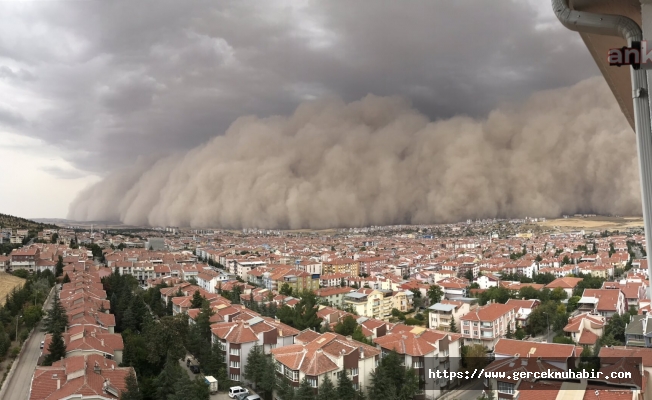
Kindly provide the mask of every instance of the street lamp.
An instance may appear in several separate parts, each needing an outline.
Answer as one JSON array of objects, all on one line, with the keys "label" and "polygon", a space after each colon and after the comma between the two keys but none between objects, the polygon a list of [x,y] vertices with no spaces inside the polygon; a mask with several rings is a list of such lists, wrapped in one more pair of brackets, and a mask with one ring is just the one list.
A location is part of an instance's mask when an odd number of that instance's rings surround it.
[{"label": "street lamp", "polygon": [[546,313],[547,327],[547,331],[546,342],[551,339],[549,337],[550,335],[550,328],[549,319],[549,315]]}]

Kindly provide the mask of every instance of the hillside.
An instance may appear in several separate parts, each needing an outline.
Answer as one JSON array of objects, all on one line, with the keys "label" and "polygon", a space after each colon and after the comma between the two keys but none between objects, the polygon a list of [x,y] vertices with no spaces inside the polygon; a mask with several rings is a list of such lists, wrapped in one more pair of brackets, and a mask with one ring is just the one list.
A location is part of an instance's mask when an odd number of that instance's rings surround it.
[{"label": "hillside", "polygon": [[59,228],[55,225],[41,223],[26,219],[10,215],[0,213],[0,229],[4,228],[17,229],[41,230],[44,229],[55,229]]}]

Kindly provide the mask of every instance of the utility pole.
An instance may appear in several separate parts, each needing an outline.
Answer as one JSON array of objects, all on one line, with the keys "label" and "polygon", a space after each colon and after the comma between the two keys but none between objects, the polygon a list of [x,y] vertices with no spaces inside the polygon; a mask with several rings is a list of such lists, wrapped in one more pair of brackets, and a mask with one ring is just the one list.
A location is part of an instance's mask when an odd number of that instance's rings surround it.
[{"label": "utility pole", "polygon": [[19,341],[18,332],[18,328],[19,320],[22,316],[21,315],[17,315],[16,318],[16,334],[15,339],[18,343]]}]

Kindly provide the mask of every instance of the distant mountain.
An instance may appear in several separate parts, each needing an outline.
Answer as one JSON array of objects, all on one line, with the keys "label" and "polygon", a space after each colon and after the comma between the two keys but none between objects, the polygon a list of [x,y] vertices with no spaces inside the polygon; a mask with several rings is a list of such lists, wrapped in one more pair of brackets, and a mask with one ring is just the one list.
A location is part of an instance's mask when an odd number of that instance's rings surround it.
[{"label": "distant mountain", "polygon": [[58,226],[51,224],[44,223],[31,220],[10,215],[0,213],[0,228],[21,229],[39,230],[46,229],[57,229]]}]

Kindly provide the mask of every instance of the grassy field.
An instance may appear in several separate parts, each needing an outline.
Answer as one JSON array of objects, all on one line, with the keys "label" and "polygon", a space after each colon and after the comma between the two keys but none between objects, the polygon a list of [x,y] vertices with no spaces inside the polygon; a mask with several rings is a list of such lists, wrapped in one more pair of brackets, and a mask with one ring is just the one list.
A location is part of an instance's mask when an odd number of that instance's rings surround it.
[{"label": "grassy field", "polygon": [[560,230],[565,231],[580,229],[591,230],[624,230],[628,228],[641,227],[643,226],[643,221],[642,217],[615,217],[598,216],[594,217],[582,218],[569,217],[571,218],[550,219],[538,224],[539,225],[545,228],[556,228]]},{"label": "grassy field", "polygon": [[0,305],[4,305],[6,297],[13,289],[15,287],[21,288],[24,284],[25,280],[21,278],[5,273],[0,273]]}]

